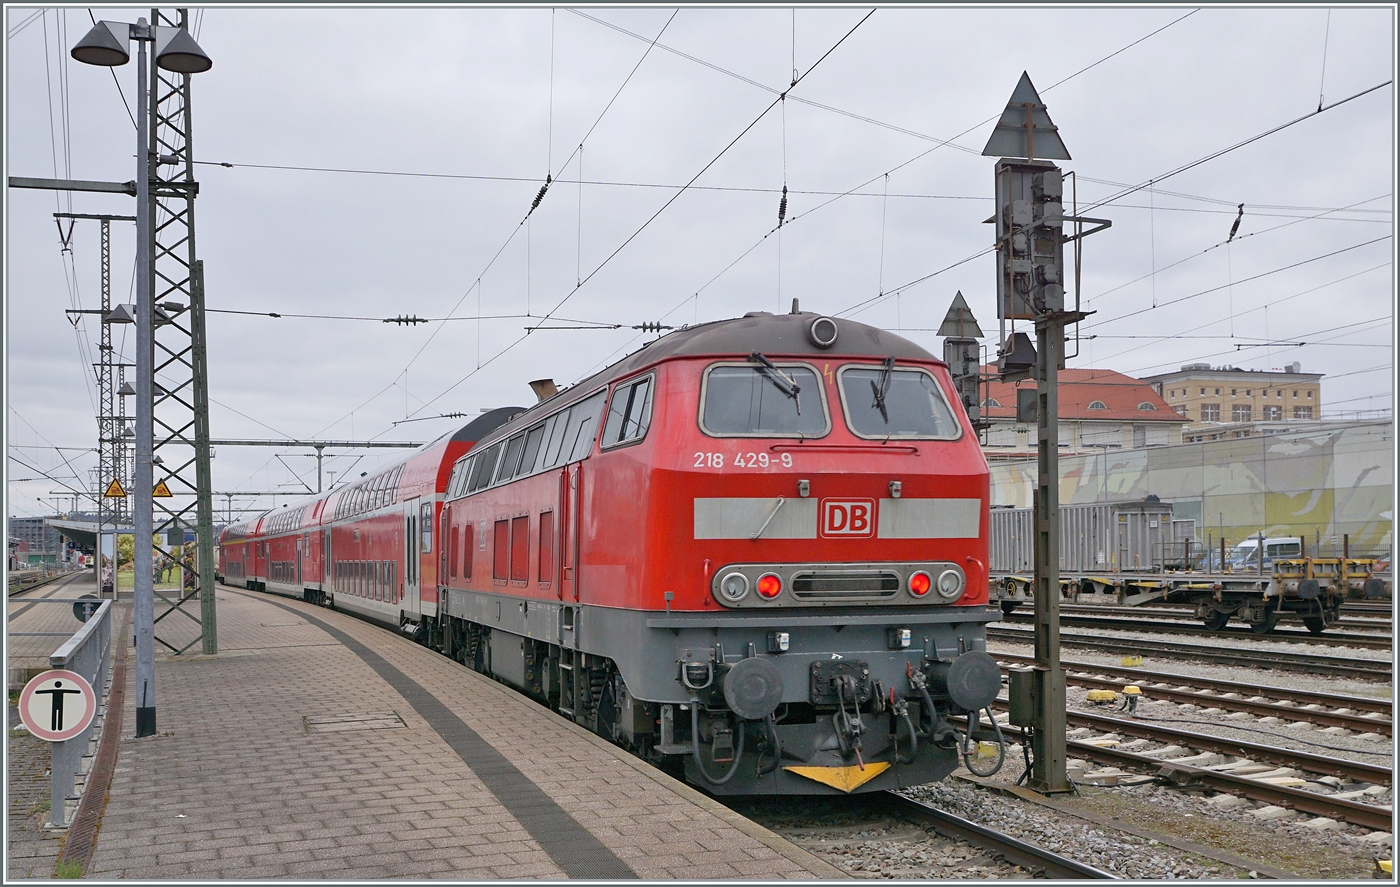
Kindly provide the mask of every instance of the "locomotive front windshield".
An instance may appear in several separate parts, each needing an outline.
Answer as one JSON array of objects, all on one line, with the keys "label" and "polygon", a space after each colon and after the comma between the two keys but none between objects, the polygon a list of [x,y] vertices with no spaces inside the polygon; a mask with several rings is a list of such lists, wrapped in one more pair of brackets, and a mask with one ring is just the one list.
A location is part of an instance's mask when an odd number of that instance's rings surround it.
[{"label": "locomotive front windshield", "polygon": [[806,366],[715,365],[706,374],[701,415],[701,428],[709,434],[719,436],[771,436],[820,437],[827,433],[829,426],[821,384],[817,372]]},{"label": "locomotive front windshield", "polygon": [[901,369],[890,366],[852,366],[843,367],[839,375],[841,394],[850,430],[858,436],[870,438],[956,439],[962,431],[933,376],[922,369]]}]

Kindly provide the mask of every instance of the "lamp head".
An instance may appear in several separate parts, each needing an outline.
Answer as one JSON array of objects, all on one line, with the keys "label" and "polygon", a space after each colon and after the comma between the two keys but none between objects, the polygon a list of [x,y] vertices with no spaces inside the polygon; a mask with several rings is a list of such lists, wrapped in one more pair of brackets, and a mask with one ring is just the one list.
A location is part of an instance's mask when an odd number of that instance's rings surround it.
[{"label": "lamp head", "polygon": [[159,27],[156,34],[155,59],[158,67],[175,73],[192,74],[201,73],[212,68],[212,61],[192,37],[186,29]]},{"label": "lamp head", "polygon": [[125,65],[130,59],[128,46],[130,26],[123,23],[100,21],[70,50],[71,57],[80,62],[91,65],[113,67]]}]

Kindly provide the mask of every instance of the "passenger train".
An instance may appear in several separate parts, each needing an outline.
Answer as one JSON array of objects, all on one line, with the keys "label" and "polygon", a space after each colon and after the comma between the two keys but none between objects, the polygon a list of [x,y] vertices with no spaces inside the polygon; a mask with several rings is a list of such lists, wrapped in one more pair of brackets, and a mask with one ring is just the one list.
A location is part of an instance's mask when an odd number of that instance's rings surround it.
[{"label": "passenger train", "polygon": [[537,381],[534,406],[496,408],[398,462],[349,485],[226,528],[220,540],[219,576],[225,583],[305,599],[394,627],[715,794],[780,795],[872,791],[939,780],[977,753],[979,738],[1000,740],[989,708],[1000,685],[999,669],[985,650],[985,624],[999,615],[988,610],[989,470],[944,363],[905,338],[866,325],[795,310],[790,314],[755,313],[674,331],[565,391]]}]

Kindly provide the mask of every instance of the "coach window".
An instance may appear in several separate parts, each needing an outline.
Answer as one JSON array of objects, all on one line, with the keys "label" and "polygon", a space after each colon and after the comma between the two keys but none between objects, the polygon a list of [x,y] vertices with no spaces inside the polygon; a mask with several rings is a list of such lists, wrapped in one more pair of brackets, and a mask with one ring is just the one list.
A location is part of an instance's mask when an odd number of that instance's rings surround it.
[{"label": "coach window", "polygon": [[700,429],[711,437],[824,437],[830,429],[823,386],[816,371],[809,366],[797,364],[761,365],[746,362],[715,364],[707,369],[702,383]]},{"label": "coach window", "polygon": [[494,580],[503,582],[509,579],[510,533],[510,520],[496,520],[493,527],[493,561],[492,574]]},{"label": "coach window", "polygon": [[852,364],[842,367],[838,374],[839,386],[848,425],[853,433],[863,438],[956,439],[961,435],[961,429],[933,375],[922,368],[897,368],[888,363],[882,366]]},{"label": "coach window", "polygon": [[649,375],[641,379],[616,388],[611,400],[601,443],[602,448],[640,440],[645,436],[650,422],[652,406],[652,390],[654,386],[654,375]]},{"label": "coach window", "polygon": [[421,504],[420,509],[421,552],[427,553],[432,551],[433,502],[429,501]]}]

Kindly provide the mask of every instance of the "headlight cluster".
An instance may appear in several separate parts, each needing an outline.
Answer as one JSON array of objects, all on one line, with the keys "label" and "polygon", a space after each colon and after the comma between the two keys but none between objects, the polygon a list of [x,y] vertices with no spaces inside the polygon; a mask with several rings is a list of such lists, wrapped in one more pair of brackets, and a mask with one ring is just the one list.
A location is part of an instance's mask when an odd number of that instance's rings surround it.
[{"label": "headlight cluster", "polygon": [[[719,585],[720,594],[728,601],[737,602],[743,599],[749,591],[749,580],[742,572],[733,571],[724,576]],[[771,600],[777,597],[782,591],[783,585],[781,577],[774,573],[768,572],[759,577],[754,584],[754,589],[762,599]]]}]

